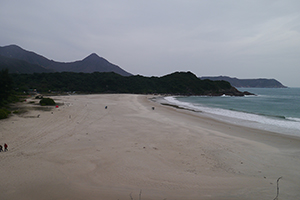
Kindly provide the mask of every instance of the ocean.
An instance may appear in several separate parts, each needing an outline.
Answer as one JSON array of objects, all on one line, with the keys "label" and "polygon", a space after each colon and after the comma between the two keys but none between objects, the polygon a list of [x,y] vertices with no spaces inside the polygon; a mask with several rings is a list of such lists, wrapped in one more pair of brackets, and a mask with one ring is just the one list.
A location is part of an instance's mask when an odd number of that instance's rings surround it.
[{"label": "ocean", "polygon": [[224,96],[219,97],[203,96],[191,96],[187,97],[183,96],[179,96],[165,97],[164,100],[171,104],[184,108],[196,111],[201,111],[201,114],[223,121],[244,126],[256,128],[294,136],[300,136],[300,88],[236,88],[241,91],[248,91],[255,94],[253,97],[252,95],[241,97]]}]

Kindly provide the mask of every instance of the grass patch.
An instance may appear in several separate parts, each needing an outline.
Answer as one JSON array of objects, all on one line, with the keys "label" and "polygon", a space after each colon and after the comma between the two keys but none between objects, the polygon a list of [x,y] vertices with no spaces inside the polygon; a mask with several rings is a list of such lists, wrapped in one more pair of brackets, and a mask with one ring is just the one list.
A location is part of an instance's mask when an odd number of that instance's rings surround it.
[{"label": "grass patch", "polygon": [[12,112],[12,113],[17,115],[26,113],[28,111],[24,109],[18,109],[13,111]]}]

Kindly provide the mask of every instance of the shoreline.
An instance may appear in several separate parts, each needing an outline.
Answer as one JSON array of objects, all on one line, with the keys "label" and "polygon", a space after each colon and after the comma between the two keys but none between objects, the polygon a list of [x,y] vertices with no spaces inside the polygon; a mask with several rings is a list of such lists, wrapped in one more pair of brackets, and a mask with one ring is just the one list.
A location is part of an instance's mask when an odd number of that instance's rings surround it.
[{"label": "shoreline", "polygon": [[[276,195],[276,181],[281,175],[279,197],[283,199],[294,199],[299,196],[300,174],[298,167],[300,163],[300,139],[275,133],[225,123],[185,110],[163,105],[150,100],[151,96],[122,94],[106,94],[104,95],[88,95],[54,96],[55,101],[63,103],[58,109],[54,108],[50,111],[33,110],[21,116],[16,116],[0,122],[0,142],[5,141],[9,146],[9,152],[0,152],[0,159],[5,163],[0,166],[0,180],[7,180],[0,183],[0,191],[4,199],[102,199],[112,200],[121,199],[140,198],[144,200],[154,199],[273,199]],[[40,118],[31,118],[25,116],[37,116],[40,113]]]},{"label": "shoreline", "polygon": [[[234,127],[237,129],[244,129],[250,132],[260,134],[263,138],[263,136],[268,137],[274,137],[285,138],[290,141],[291,140],[295,140],[300,142],[300,136],[296,135],[286,134],[279,132],[272,131],[258,128],[244,125],[237,124],[222,120],[214,116],[217,114],[214,114],[206,113],[202,111],[198,111],[191,109],[185,108],[178,105],[175,105],[171,103],[163,103],[159,101],[155,102],[155,99],[154,102],[162,105],[163,106],[169,107],[174,109],[180,112],[186,113],[188,115],[192,115],[200,120],[201,120],[207,123],[208,124],[211,120],[212,124],[215,123],[223,127]],[[251,137],[251,135],[243,134],[243,132],[236,134],[233,132],[231,133],[227,132],[226,134],[227,134],[240,137],[246,137],[247,139],[257,139],[256,137],[252,138]],[[220,128],[218,126],[212,128],[217,128],[214,130],[222,132],[222,128]],[[228,118],[230,119],[232,117],[225,117],[223,118]]]},{"label": "shoreline", "polygon": [[[288,136],[296,137],[300,138],[300,130],[293,128],[288,128],[277,125],[266,123],[261,123],[260,121],[248,119],[241,118],[239,117],[229,116],[218,113],[211,112],[193,106],[185,105],[187,103],[183,102],[175,102],[169,101],[163,96],[159,97],[155,99],[154,97],[153,101],[156,101],[162,104],[167,106],[171,106],[179,109],[183,109],[194,112],[199,113],[199,115],[229,124],[246,127],[249,128],[257,129],[263,131],[271,132],[280,134]],[[283,118],[274,118],[274,116],[259,115],[259,114],[250,113],[239,111],[233,111],[233,112],[245,114],[249,114],[258,117],[264,117],[268,120],[272,120],[274,119],[278,120]],[[225,109],[223,110],[231,112],[231,110],[227,110]],[[289,120],[283,117],[285,120],[289,121]],[[276,122],[280,124],[280,121]],[[262,118],[261,120],[266,120]],[[173,96],[171,97],[175,97],[177,96]]]}]

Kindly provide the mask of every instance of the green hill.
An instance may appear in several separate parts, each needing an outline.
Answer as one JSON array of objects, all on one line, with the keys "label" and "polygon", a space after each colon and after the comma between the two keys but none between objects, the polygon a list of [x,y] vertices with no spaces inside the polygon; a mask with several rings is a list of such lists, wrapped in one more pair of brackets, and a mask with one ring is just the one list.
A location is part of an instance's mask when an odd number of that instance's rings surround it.
[{"label": "green hill", "polygon": [[35,89],[40,92],[46,92],[50,91],[65,92],[75,91],[79,93],[122,93],[145,94],[161,94],[184,95],[210,95],[217,96],[225,94],[228,95],[243,96],[245,93],[239,91],[232,87],[229,82],[223,81],[200,80],[197,76],[190,72],[177,72],[161,77],[144,77],[139,75],[133,76],[122,76],[113,72],[105,73],[93,72],[95,73],[84,73],[64,72],[60,73],[56,72],[57,73],[23,74],[11,74],[14,82],[14,87],[21,91],[26,91],[30,89]]}]

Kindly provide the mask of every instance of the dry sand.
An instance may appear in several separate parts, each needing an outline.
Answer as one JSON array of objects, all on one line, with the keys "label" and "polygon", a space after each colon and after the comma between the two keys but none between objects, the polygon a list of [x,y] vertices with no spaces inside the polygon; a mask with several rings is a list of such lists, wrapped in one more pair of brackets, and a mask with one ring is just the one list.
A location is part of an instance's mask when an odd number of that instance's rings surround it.
[{"label": "dry sand", "polygon": [[81,95],[52,97],[61,104],[58,109],[46,110],[31,109],[38,106],[28,103],[34,99],[28,99],[23,105],[32,110],[0,121],[0,144],[6,142],[9,146],[9,151],[0,153],[0,199],[21,200],[41,199],[46,200],[58,199],[65,200],[95,200],[129,200],[133,199],[150,200],[163,200],[236,199],[271,200],[275,198],[277,190],[276,180],[282,176],[279,182],[279,199],[300,199],[300,143],[299,138],[285,136],[263,131],[223,123],[192,112],[158,104],[149,100],[149,96],[118,94],[109,95]]}]

